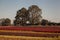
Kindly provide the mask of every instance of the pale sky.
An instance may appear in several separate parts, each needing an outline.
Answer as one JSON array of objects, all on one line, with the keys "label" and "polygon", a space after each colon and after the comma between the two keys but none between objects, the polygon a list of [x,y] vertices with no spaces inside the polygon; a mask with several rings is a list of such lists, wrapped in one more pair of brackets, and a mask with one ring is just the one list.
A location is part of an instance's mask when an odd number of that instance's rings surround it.
[{"label": "pale sky", "polygon": [[16,19],[14,17],[16,16],[16,12],[23,7],[27,8],[28,10],[28,7],[32,5],[36,5],[40,7],[42,10],[42,16],[43,18],[53,22],[60,22],[60,0],[0,0],[0,19],[3,18],[10,18],[12,20]]}]

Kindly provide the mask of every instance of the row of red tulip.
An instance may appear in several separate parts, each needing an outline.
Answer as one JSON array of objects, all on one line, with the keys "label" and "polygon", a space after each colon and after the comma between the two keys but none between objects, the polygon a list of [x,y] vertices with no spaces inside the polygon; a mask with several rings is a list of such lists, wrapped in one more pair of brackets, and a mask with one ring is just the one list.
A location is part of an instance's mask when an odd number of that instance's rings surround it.
[{"label": "row of red tulip", "polygon": [[42,32],[53,32],[60,33],[60,27],[56,26],[58,27],[28,27],[30,26],[26,27],[27,26],[24,27],[20,26],[22,27],[10,26],[0,26],[0,30],[15,30],[19,31],[17,30],[26,31],[31,31]]}]

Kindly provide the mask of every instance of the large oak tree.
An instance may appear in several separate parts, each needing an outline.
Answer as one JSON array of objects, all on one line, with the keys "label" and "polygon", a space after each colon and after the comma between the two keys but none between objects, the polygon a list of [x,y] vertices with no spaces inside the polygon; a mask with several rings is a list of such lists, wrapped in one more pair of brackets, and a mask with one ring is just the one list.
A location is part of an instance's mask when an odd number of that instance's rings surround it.
[{"label": "large oak tree", "polygon": [[28,14],[29,14],[26,8],[22,7],[24,8],[22,8],[19,10],[18,10],[16,15],[15,18],[14,24],[18,26],[22,25],[26,25],[26,23],[28,20]]},{"label": "large oak tree", "polygon": [[30,15],[29,18],[30,16],[29,20],[30,18],[30,23],[33,24],[40,24],[42,18],[41,13],[42,15],[42,11],[37,5],[34,5],[30,6],[28,10]]}]

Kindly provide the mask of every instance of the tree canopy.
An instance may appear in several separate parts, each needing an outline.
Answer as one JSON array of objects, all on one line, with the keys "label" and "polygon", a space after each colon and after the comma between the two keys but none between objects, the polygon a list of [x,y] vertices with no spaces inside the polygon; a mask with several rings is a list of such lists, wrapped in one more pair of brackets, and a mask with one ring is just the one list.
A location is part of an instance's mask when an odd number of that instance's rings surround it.
[{"label": "tree canopy", "polygon": [[14,24],[19,26],[20,25],[25,25],[27,20],[28,20],[28,12],[26,8],[20,8],[22,9],[18,10],[16,15],[15,18]]},{"label": "tree canopy", "polygon": [[37,5],[33,5],[31,6],[30,6],[28,10],[30,15],[30,19],[29,17],[31,24],[37,24],[38,22],[38,25],[41,21],[42,15],[41,17],[42,11]]},{"label": "tree canopy", "polygon": [[2,26],[10,26],[11,24],[11,20],[8,18],[7,18],[3,21],[2,22]]},{"label": "tree canopy", "polygon": [[25,8],[24,7],[17,11],[17,13],[15,17],[14,25],[19,25],[17,26],[21,25],[32,24],[32,25],[35,24],[40,24],[42,16],[41,17],[42,11],[37,5],[33,5],[29,7],[28,10]]}]

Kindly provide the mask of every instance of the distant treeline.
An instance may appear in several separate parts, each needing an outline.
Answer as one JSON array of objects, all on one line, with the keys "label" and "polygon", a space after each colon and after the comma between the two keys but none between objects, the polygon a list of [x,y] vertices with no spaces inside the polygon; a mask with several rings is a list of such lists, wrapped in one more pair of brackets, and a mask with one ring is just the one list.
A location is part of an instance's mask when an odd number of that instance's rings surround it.
[{"label": "distant treeline", "polygon": [[42,19],[41,24],[41,25],[45,25],[54,26],[60,26],[60,23],[52,22],[49,21],[45,19]]},{"label": "distant treeline", "polygon": [[[52,22],[49,21],[45,19],[42,19],[40,25],[39,23],[35,24],[26,24],[26,26],[29,25],[38,25],[47,26],[45,25],[52,26],[60,26],[60,23]],[[19,26],[20,25],[15,25],[13,24],[15,23],[11,24],[11,20],[8,18],[4,19],[0,19],[0,26],[11,26],[11,25],[15,26]],[[22,26],[23,26],[23,25],[22,24]]]}]

